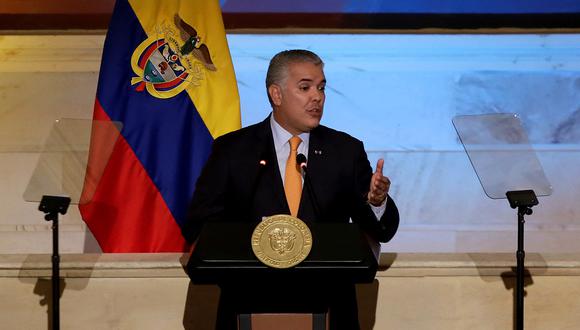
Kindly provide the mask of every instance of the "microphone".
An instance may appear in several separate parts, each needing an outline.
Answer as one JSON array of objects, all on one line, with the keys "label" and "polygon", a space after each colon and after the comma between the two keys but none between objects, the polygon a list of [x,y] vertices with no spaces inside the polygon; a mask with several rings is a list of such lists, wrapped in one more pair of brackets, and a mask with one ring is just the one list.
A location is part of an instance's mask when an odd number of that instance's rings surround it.
[{"label": "microphone", "polygon": [[299,152],[296,157],[296,162],[299,167],[304,171],[304,179],[306,187],[308,192],[311,197],[311,201],[315,218],[315,220],[320,220],[320,213],[316,196],[312,187],[311,181],[307,169],[307,159],[305,155]]},{"label": "microphone", "polygon": [[296,157],[296,161],[298,166],[306,172],[307,164],[307,159],[305,155],[301,153],[299,153]]}]

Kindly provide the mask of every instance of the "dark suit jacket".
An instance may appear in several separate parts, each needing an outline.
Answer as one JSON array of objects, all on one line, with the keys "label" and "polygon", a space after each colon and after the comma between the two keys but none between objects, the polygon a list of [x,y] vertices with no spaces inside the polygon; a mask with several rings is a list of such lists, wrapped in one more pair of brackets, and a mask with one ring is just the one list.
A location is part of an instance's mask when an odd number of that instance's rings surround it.
[{"label": "dark suit jacket", "polygon": [[[262,122],[225,135],[215,140],[212,152],[207,163],[198,180],[186,223],[183,228],[184,235],[189,242],[195,241],[204,222],[209,221],[245,221],[258,223],[263,217],[278,214],[289,214],[289,209],[284,192],[283,183],[277,162],[270,125],[269,117]],[[348,222],[350,218],[375,239],[384,242],[389,241],[394,235],[398,227],[399,219],[398,211],[392,199],[388,197],[386,210],[379,222],[367,202],[367,197],[372,171],[362,142],[345,133],[320,125],[311,132],[310,136],[308,160],[308,175],[311,183],[312,194],[305,183],[297,217],[306,222]],[[266,160],[266,165],[259,165],[260,160]]]},{"label": "dark suit jacket", "polygon": [[[259,223],[263,217],[278,214],[290,214],[277,161],[268,117],[262,122],[225,135],[215,140],[212,152],[199,178],[188,214],[188,220],[182,230],[188,242],[195,242],[203,224],[208,221],[241,221]],[[297,217],[306,222],[339,222],[348,223],[350,218],[377,240],[385,242],[393,237],[398,227],[399,215],[393,200],[389,197],[386,210],[379,222],[367,202],[367,197],[372,171],[361,141],[346,134],[320,125],[310,133],[308,164],[308,177],[311,183],[312,193],[305,183]],[[358,329],[356,294],[354,285],[341,283],[312,283],[312,288],[305,290],[311,294],[316,290],[329,301],[331,329]],[[223,284],[221,293],[217,329],[234,329],[236,323],[234,310],[251,302],[238,302],[239,297],[254,297],[253,306],[269,299],[262,298],[251,285],[248,293],[246,286]],[[309,284],[294,283],[296,292]],[[260,160],[266,160],[266,166],[260,165]],[[290,288],[291,282],[284,285]]]}]

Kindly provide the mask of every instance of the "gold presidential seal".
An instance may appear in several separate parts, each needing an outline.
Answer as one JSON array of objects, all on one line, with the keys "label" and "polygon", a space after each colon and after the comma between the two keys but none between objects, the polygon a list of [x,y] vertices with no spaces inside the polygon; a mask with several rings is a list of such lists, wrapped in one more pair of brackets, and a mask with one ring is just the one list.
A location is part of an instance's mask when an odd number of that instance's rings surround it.
[{"label": "gold presidential seal", "polygon": [[285,215],[274,215],[266,218],[256,226],[252,235],[251,243],[253,252],[260,261],[266,265],[275,268],[290,268],[302,262],[309,255],[312,245],[312,235],[307,225],[299,219],[290,215]]}]

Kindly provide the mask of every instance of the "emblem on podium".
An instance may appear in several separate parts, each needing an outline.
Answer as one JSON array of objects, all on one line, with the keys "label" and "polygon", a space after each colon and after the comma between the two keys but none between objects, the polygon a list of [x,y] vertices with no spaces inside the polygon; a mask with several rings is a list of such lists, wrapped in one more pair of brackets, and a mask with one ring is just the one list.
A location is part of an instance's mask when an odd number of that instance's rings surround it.
[{"label": "emblem on podium", "polygon": [[312,236],[309,228],[304,222],[297,218],[290,215],[274,215],[266,218],[257,225],[253,232],[251,240],[252,249],[257,258],[264,264],[270,267],[283,269],[292,267],[303,261],[308,255],[312,247]]}]

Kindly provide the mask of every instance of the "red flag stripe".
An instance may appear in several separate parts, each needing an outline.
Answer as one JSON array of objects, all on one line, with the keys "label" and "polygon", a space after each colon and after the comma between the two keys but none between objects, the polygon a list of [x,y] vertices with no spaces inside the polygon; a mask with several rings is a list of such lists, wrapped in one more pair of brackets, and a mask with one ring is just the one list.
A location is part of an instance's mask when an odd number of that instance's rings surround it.
[{"label": "red flag stripe", "polygon": [[[99,242],[103,252],[168,252],[185,251],[186,243],[181,234],[180,229],[157,188],[122,135],[120,134],[103,174],[90,203],[79,206],[84,219],[92,232]],[[97,99],[95,103],[94,120],[110,120]],[[113,222],[106,219],[118,219]]]}]

